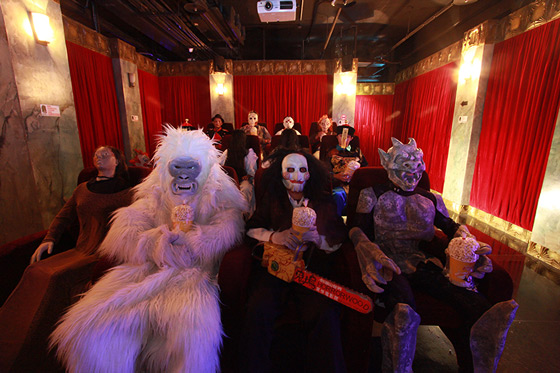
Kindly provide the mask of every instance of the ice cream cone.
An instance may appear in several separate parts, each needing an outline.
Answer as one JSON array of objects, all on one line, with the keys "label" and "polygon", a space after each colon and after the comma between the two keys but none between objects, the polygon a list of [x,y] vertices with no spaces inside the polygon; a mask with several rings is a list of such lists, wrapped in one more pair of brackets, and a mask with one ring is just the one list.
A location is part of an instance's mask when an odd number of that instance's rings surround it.
[{"label": "ice cream cone", "polygon": [[476,240],[472,238],[458,237],[451,240],[448,247],[449,261],[449,279],[452,284],[462,287],[471,287],[471,282],[468,276],[473,272],[474,266],[478,258],[476,251],[480,246]]},{"label": "ice cream cone", "polygon": [[190,206],[185,204],[180,204],[182,205],[175,206],[172,212],[172,219],[174,228],[179,227],[180,231],[186,232],[190,230],[192,226],[194,218],[194,211]]},{"label": "ice cream cone", "polygon": [[311,208],[307,207],[306,204],[302,207],[294,208],[292,218],[292,230],[296,231],[296,235],[300,241],[301,241],[304,234],[312,227],[316,226],[316,215],[315,211]]}]

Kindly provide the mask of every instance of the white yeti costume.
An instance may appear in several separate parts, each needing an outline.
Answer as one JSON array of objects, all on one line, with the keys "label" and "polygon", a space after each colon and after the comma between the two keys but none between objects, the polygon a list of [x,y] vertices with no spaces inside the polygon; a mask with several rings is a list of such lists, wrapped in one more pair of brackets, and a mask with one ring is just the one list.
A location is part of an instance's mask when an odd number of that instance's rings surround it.
[{"label": "white yeti costume", "polygon": [[[216,277],[219,263],[225,252],[240,240],[244,227],[242,212],[246,207],[245,201],[238,188],[218,164],[219,153],[202,131],[184,131],[166,127],[155,154],[155,168],[147,178],[135,188],[135,203],[115,212],[110,229],[98,252],[123,263],[109,271],[65,314],[51,337],[51,346],[58,345],[58,355],[70,372],[214,372],[219,370],[219,353],[222,337],[218,291]],[[186,233],[178,229],[170,230],[172,209],[182,202],[194,207],[194,225]],[[181,159],[191,165],[179,172],[171,168]],[[192,169],[200,171],[194,179],[188,177]]]}]

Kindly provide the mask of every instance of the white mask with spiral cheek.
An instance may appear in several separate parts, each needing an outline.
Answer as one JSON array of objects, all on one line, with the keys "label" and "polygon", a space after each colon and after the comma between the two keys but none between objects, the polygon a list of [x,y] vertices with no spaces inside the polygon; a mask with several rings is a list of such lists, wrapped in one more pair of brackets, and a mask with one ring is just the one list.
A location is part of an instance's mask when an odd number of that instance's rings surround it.
[{"label": "white mask with spiral cheek", "polygon": [[289,154],[282,160],[282,169],[283,183],[286,188],[287,189],[294,192],[302,192],[306,182],[310,177],[307,160],[302,154]]}]

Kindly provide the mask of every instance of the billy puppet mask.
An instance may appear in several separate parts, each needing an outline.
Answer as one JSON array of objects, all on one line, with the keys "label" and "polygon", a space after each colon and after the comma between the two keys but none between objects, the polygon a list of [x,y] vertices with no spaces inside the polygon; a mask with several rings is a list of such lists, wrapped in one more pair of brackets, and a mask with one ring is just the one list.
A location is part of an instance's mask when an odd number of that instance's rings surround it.
[{"label": "billy puppet mask", "polygon": [[283,183],[286,188],[287,189],[294,192],[302,192],[306,182],[310,177],[306,158],[300,154],[294,153],[286,156],[282,162],[282,169]]}]

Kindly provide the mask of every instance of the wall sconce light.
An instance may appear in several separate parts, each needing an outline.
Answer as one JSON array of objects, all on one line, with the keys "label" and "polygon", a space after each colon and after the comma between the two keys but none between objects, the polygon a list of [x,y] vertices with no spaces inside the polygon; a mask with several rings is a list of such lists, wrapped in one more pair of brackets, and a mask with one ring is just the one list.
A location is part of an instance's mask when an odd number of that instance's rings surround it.
[{"label": "wall sconce light", "polygon": [[137,74],[130,72],[126,74],[128,75],[129,86],[131,87],[135,87],[136,83],[136,75]]},{"label": "wall sconce light", "polygon": [[218,95],[223,96],[226,91],[226,89],[223,83],[217,83],[215,90],[215,91]]},{"label": "wall sconce light", "polygon": [[340,95],[344,94],[347,95],[351,95],[355,93],[356,91],[356,85],[352,83],[353,74],[351,73],[348,74],[342,73],[340,77],[341,81],[337,84],[336,88],[336,92]]},{"label": "wall sconce light", "polygon": [[475,58],[477,47],[473,46],[466,51],[463,55],[463,61],[460,68],[459,73],[459,83],[463,84],[470,79],[476,79],[480,76],[481,70],[481,58]]},{"label": "wall sconce light", "polygon": [[54,40],[54,32],[50,25],[49,18],[47,15],[39,13],[31,12],[31,22],[34,36],[38,44],[47,45]]}]

